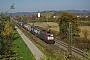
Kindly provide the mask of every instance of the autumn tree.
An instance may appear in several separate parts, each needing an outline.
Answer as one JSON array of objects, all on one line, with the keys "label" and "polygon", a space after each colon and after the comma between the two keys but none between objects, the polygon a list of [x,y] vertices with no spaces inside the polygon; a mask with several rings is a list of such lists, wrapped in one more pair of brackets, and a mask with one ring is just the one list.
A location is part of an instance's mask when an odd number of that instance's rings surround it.
[{"label": "autumn tree", "polygon": [[59,23],[58,21],[59,25],[60,34],[67,35],[67,30],[69,23],[70,22],[71,22],[73,27],[72,26],[73,32],[72,30],[73,34],[76,34],[76,32],[79,32],[78,27],[78,19],[76,15],[71,13],[66,12],[62,12],[59,16],[58,19]]},{"label": "autumn tree", "polygon": [[6,23],[4,27],[4,31],[2,33],[3,37],[2,46],[3,44],[2,50],[2,54],[9,55],[11,52],[10,53],[12,44],[13,38],[12,40],[13,36],[12,29],[12,25],[10,23]]},{"label": "autumn tree", "polygon": [[[0,58],[1,56],[1,55],[5,55],[9,54],[11,49],[10,50],[11,46],[10,48],[11,44],[11,42],[10,39],[11,41],[11,36],[14,35],[10,32],[12,31],[12,27],[11,26],[13,25],[7,24],[7,20],[8,21],[10,22],[10,18],[11,14],[8,14],[8,11],[11,9],[15,9],[14,6],[14,2],[12,6],[10,6],[10,9],[4,13],[2,11],[0,14]],[[10,29],[10,30],[9,31],[9,29]],[[2,57],[2,58],[3,58],[4,57]]]},{"label": "autumn tree", "polygon": [[50,15],[46,15],[46,19],[48,19],[49,20],[51,16]]}]

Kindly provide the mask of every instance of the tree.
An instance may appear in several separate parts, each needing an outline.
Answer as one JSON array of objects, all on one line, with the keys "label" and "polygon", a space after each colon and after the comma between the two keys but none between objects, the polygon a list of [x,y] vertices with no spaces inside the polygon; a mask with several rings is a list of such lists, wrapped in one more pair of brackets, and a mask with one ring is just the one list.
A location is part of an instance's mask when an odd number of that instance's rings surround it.
[{"label": "tree", "polygon": [[12,41],[13,36],[12,29],[12,25],[10,23],[6,23],[4,29],[3,33],[2,31],[3,38],[2,47],[3,45],[2,50],[2,54],[9,55],[11,52],[10,53],[12,44],[13,39]]},{"label": "tree", "polygon": [[50,19],[50,17],[52,16],[48,15],[47,14],[46,19]]},{"label": "tree", "polygon": [[59,16],[58,20],[59,22],[59,26],[60,34],[66,35],[67,34],[67,30],[69,23],[70,22],[71,22],[73,27],[72,26],[73,31],[72,29],[73,34],[74,34],[79,31],[78,28],[78,19],[76,15],[71,13],[66,12],[62,12]]},{"label": "tree", "polygon": [[11,34],[12,36],[12,26],[10,26],[10,23],[6,23],[4,29],[3,33],[2,31],[3,36],[6,36],[4,37],[8,36],[8,38]]},{"label": "tree", "polygon": [[[12,32],[12,27],[11,26],[13,25],[7,24],[7,21],[11,22],[10,21],[10,15],[12,14],[8,15],[8,11],[11,9],[15,9],[14,6],[14,2],[13,4],[9,10],[5,12],[6,13],[1,12],[0,17],[0,58],[2,54],[3,56],[5,54],[6,55],[12,52],[10,52],[11,45],[12,35],[13,35]],[[4,28],[4,26],[5,26],[5,27]],[[10,30],[9,31],[9,29],[10,29]]]}]

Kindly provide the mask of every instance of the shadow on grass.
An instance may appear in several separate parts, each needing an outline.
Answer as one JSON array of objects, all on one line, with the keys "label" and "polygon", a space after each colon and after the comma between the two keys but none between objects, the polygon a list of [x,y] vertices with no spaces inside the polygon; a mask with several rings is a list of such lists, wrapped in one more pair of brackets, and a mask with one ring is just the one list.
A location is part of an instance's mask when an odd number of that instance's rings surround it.
[{"label": "shadow on grass", "polygon": [[18,37],[14,37],[13,40],[16,40],[20,37],[16,36]]},{"label": "shadow on grass", "polygon": [[15,31],[14,34],[13,40],[17,40],[19,37],[17,33]]}]

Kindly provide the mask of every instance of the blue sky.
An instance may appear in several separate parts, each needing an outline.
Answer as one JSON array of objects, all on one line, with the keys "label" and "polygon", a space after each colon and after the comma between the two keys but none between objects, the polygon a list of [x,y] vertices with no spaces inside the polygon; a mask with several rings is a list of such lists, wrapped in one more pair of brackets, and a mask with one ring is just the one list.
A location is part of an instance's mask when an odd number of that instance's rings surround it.
[{"label": "blue sky", "polygon": [[0,12],[3,12],[1,11],[6,12],[14,2],[15,5],[15,9],[13,10],[8,11],[11,12],[13,13],[14,12],[37,12],[39,9],[39,11],[52,10],[58,10],[56,11],[61,10],[90,10],[90,0],[0,0]]}]

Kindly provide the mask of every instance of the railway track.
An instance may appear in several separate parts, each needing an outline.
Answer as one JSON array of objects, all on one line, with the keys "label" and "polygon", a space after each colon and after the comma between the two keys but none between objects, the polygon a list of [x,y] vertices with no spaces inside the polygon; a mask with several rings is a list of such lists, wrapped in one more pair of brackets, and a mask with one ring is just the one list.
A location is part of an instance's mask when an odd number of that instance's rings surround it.
[{"label": "railway track", "polygon": [[[89,59],[88,58],[88,54],[87,54],[83,51],[77,48],[73,47],[72,50],[72,54],[75,56],[81,57],[81,55],[84,59],[85,57],[85,60]],[[59,40],[55,39],[55,44],[53,45],[55,45],[62,49],[66,51],[68,51],[68,44],[65,43]]]},{"label": "railway track", "polygon": [[[59,40],[55,39],[55,44],[49,44],[50,46],[57,50],[60,48],[61,49],[62,49],[67,52],[68,50],[68,44],[65,43]],[[85,52],[77,48],[73,47],[72,50],[72,54],[76,56],[77,57],[78,56],[79,58],[79,55],[83,57],[84,59],[85,57],[85,60],[89,59],[88,58],[88,55],[84,53]],[[21,27],[24,31],[26,29],[24,29]],[[29,32],[28,31],[28,33],[29,33]]]}]

